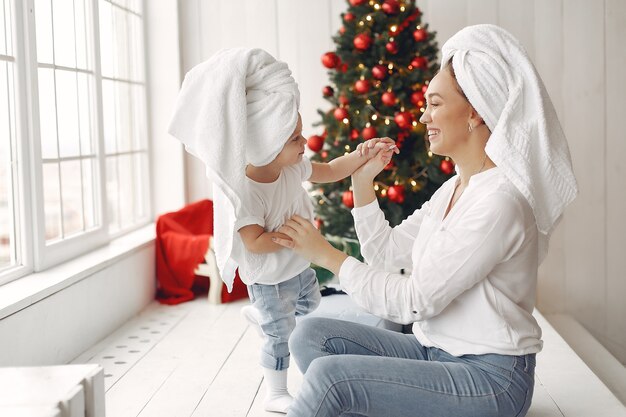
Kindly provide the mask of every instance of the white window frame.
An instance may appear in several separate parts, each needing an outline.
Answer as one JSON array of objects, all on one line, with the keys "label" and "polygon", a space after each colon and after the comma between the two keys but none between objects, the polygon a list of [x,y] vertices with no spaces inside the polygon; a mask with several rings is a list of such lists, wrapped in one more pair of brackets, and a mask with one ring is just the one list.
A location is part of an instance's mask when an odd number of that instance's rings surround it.
[{"label": "white window frame", "polygon": [[5,284],[33,271],[33,255],[32,246],[33,232],[32,225],[27,214],[32,210],[30,190],[30,167],[28,155],[29,151],[29,132],[28,125],[29,103],[28,95],[24,94],[26,83],[26,74],[19,68],[25,68],[24,64],[26,60],[25,53],[24,37],[19,35],[24,33],[23,17],[22,10],[17,1],[10,1],[10,11],[12,19],[12,28],[13,52],[15,69],[14,74],[15,107],[16,115],[16,135],[18,139],[14,150],[16,162],[12,168],[13,187],[12,191],[14,202],[12,210],[15,230],[15,245],[18,253],[16,265],[3,270],[0,280],[0,285]]},{"label": "white window frame", "polygon": [[[109,233],[106,187],[106,158],[104,139],[102,96],[102,81],[100,57],[99,0],[87,0],[85,5],[88,16],[87,28],[90,45],[90,58],[93,65],[93,92],[92,102],[95,113],[93,119],[96,137],[94,138],[96,159],[93,173],[97,186],[93,191],[96,197],[94,203],[96,218],[100,226],[92,230],[54,242],[46,243],[42,158],[41,154],[36,29],[34,0],[10,0],[14,18],[13,32],[16,72],[16,108],[18,123],[18,176],[17,203],[18,211],[15,215],[20,256],[20,264],[3,272],[0,276],[1,285],[33,272],[44,270],[104,245],[115,238],[141,228],[152,221],[152,188],[149,180],[151,147],[147,135],[146,146],[147,166],[142,175],[142,180],[148,189],[148,198],[144,202],[146,216],[144,220],[114,234]],[[145,30],[145,3],[142,14],[143,26],[141,43],[143,50],[144,93],[142,97],[146,119],[148,115],[147,98],[148,93]],[[148,135],[148,121],[143,119],[144,133]]]}]

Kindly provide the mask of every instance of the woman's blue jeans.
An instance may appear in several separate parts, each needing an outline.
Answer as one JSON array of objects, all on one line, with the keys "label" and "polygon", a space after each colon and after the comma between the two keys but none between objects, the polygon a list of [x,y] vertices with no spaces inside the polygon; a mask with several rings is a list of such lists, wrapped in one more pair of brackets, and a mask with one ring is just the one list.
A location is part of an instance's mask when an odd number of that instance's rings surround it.
[{"label": "woman's blue jeans", "polygon": [[300,321],[290,340],[291,351],[297,364],[304,375],[304,382],[296,399],[289,410],[288,417],[321,417],[350,416],[391,417],[469,417],[524,416],[530,407],[534,385],[535,354],[516,356],[490,354],[455,357],[440,349],[423,347],[414,336],[335,319],[311,317]]}]

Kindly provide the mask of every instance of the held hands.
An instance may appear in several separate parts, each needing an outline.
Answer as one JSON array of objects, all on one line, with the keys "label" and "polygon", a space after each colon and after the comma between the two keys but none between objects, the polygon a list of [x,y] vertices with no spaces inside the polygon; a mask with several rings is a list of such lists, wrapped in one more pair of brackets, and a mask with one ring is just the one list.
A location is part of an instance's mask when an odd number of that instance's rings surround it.
[{"label": "held hands", "polygon": [[359,168],[353,173],[353,176],[364,178],[368,180],[373,180],[384,168],[391,160],[394,153],[399,154],[400,152],[394,141],[387,137],[383,138],[374,138],[358,145],[357,150],[367,157],[368,161]]}]

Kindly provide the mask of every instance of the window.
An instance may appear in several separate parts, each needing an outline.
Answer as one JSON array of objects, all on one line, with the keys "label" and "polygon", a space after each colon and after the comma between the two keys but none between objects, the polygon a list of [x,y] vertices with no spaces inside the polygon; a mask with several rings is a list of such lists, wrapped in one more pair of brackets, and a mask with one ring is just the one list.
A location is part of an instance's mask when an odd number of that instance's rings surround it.
[{"label": "window", "polygon": [[[19,230],[16,226],[19,222],[19,202],[16,170],[17,164],[17,129],[15,88],[16,90],[15,69],[15,61],[13,42],[13,16],[9,3],[5,0],[0,2],[0,158],[0,274],[6,275],[8,271],[19,265],[21,253],[18,249],[18,234]],[[0,283],[4,282],[0,277]]]},{"label": "window", "polygon": [[100,35],[102,76],[104,131],[107,179],[108,211],[110,230],[116,232],[129,227],[147,216],[146,203],[148,190],[146,186],[148,179],[144,175],[147,171],[148,158],[146,138],[145,113],[145,86],[143,48],[140,41],[143,27],[139,1],[108,1],[100,0]]},{"label": "window", "polygon": [[[112,238],[147,223],[150,219],[148,179],[148,154],[142,6],[140,0],[0,0],[3,10],[0,16],[0,140],[0,284],[8,268],[21,265],[40,270],[78,255],[105,243]],[[27,181],[25,188],[32,189],[32,208],[20,203],[19,189]],[[23,112],[26,128],[31,137],[30,141],[15,127]],[[19,224],[21,216],[32,217],[32,231]],[[24,45],[23,56],[13,57],[14,44]],[[21,241],[27,242],[25,251],[33,254],[20,252]],[[19,166],[30,166],[29,172],[20,173]],[[16,82],[16,73],[27,74]],[[24,30],[15,30],[14,20]],[[31,257],[33,265],[25,265]]]}]

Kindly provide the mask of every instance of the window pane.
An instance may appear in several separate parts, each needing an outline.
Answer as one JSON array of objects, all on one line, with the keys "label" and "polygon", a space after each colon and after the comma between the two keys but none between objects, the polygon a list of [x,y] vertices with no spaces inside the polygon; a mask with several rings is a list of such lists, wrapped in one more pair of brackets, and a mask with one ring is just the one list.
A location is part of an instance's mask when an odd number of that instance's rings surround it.
[{"label": "window pane", "polygon": [[108,210],[109,230],[112,234],[120,230],[119,216],[119,198],[118,194],[119,190],[118,182],[117,157],[106,157],[106,170],[107,182],[106,182],[108,202],[107,203]]},{"label": "window pane", "polygon": [[145,75],[144,66],[143,43],[142,18],[135,15],[129,15],[130,23],[130,29],[132,36],[131,42],[132,47],[131,52],[131,69],[132,67],[131,78],[133,81],[142,82],[144,81],[144,73]]},{"label": "window pane", "polygon": [[56,70],[56,91],[58,119],[59,150],[61,157],[72,156],[76,156],[80,154],[79,128],[78,121],[78,104],[77,81],[76,73],[66,71]]},{"label": "window pane", "polygon": [[13,178],[15,161],[16,129],[15,106],[13,64],[0,61],[0,139],[0,187],[0,270],[17,264],[16,233],[16,219],[14,210],[16,202],[17,185]]},{"label": "window pane", "polygon": [[102,85],[102,90],[103,116],[105,147],[105,152],[109,154],[117,152],[116,137],[116,118],[115,95],[115,82],[107,80],[103,80]]},{"label": "window pane", "polygon": [[129,84],[124,82],[116,82],[116,98],[117,104],[116,108],[117,112],[117,134],[118,152],[127,152],[131,150],[132,120],[133,115],[130,101],[131,97]]},{"label": "window pane", "polygon": [[143,150],[147,149],[146,117],[145,106],[145,91],[143,85],[132,85],[133,97],[133,109],[135,117],[133,119],[133,150]]},{"label": "window pane", "polygon": [[96,216],[96,212],[94,191],[96,188],[94,172],[94,159],[90,158],[82,161],[82,181],[83,193],[84,215],[84,224],[85,230],[91,229],[100,224],[100,220]]},{"label": "window pane", "polygon": [[64,237],[83,231],[83,218],[82,214],[83,210],[82,181],[81,164],[79,160],[73,160],[71,161],[64,161],[60,163],[61,169],[62,198],[63,216],[63,231]]},{"label": "window pane", "polygon": [[77,67],[83,69],[88,69],[92,67],[89,63],[88,37],[86,21],[87,23],[87,12],[85,2],[84,0],[74,0],[75,13],[76,19],[76,51]]},{"label": "window pane", "polygon": [[92,92],[91,84],[92,78],[91,76],[83,73],[78,73],[78,96],[79,102],[78,106],[79,118],[79,132],[81,147],[81,155],[94,155],[94,145],[93,145],[95,134],[93,127]]},{"label": "window pane", "polygon": [[46,241],[50,241],[62,238],[61,231],[61,216],[59,178],[59,170],[58,163],[44,163],[43,168],[44,207],[45,217],[45,229]]},{"label": "window pane", "polygon": [[128,49],[129,45],[129,32],[127,22],[127,13],[118,7],[113,7],[114,47],[113,53],[115,77],[127,80],[130,78],[129,61],[128,63],[129,53]]},{"label": "window pane", "polygon": [[6,0],[0,0],[0,54],[4,55],[8,55],[6,45],[7,47],[7,40],[6,36],[8,30],[5,25],[5,18]]},{"label": "window pane", "polygon": [[132,156],[130,155],[121,155],[118,160],[119,180],[118,186],[119,190],[119,203],[120,223],[122,229],[129,227],[134,223],[134,191],[136,179],[133,175]]},{"label": "window pane", "polygon": [[51,0],[35,0],[36,37],[37,41],[37,58],[39,62],[48,63],[53,63],[53,51],[52,42],[53,38],[52,33]]},{"label": "window pane", "polygon": [[41,144],[42,158],[54,158],[58,157],[57,146],[57,135],[56,112],[54,81],[53,69],[40,68],[38,71],[39,83],[39,102],[40,124]]},{"label": "window pane", "polygon": [[55,64],[63,66],[72,67],[76,67],[76,48],[74,14],[73,0],[53,1],[53,8],[52,12],[53,18],[54,46],[54,56]]},{"label": "window pane", "polygon": [[135,205],[135,215],[137,220],[145,218],[148,216],[146,203],[148,200],[148,187],[149,181],[146,174],[148,166],[147,163],[147,153],[140,153],[134,154],[134,173],[133,178],[135,178],[136,183],[134,195]]},{"label": "window pane", "polygon": [[113,55],[112,42],[113,36],[112,27],[112,8],[111,4],[105,1],[99,1],[99,19],[100,41],[101,67],[102,75],[106,77],[113,77]]}]

